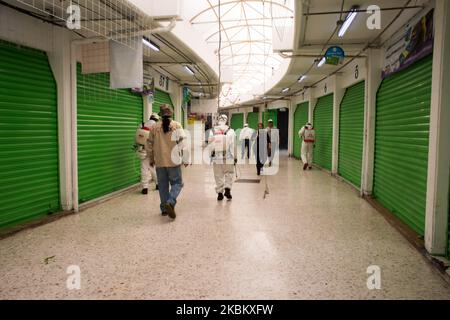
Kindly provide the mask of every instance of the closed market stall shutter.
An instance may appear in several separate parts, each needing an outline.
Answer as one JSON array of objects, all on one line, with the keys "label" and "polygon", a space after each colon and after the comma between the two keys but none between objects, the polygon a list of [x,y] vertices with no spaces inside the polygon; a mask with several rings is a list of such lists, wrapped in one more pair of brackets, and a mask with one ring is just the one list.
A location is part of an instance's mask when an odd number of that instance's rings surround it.
[{"label": "closed market stall shutter", "polygon": [[183,128],[185,128],[185,112],[183,106],[181,109],[181,119],[180,123],[181,123]]},{"label": "closed market stall shutter", "polygon": [[410,67],[383,80],[377,93],[375,139],[374,179],[373,190],[373,197],[422,236],[424,234],[427,179],[427,170],[431,89],[432,55],[417,62]]},{"label": "closed market stall shutter", "polygon": [[81,75],[79,67],[77,83],[78,115],[78,169],[79,201],[84,202],[124,188],[138,182],[140,177],[140,167],[139,160],[132,149],[136,129],[143,119],[143,102],[141,97],[132,93],[126,89],[109,89],[109,73]]},{"label": "closed market stall shutter", "polygon": [[339,139],[338,174],[355,186],[359,188],[361,184],[362,154],[363,144],[364,118],[364,98],[365,82],[362,81],[346,89],[340,108],[339,125]]},{"label": "closed market stall shutter", "polygon": [[170,105],[172,108],[173,111],[174,109],[174,107],[171,99],[169,93],[156,89],[155,91],[153,104],[152,105],[152,111],[156,113],[159,113],[161,105],[166,104]]},{"label": "closed market stall shutter", "polygon": [[307,102],[303,102],[305,103],[298,104],[296,110],[294,114],[293,143],[293,151],[294,157],[299,158],[301,157],[301,140],[298,134],[298,133],[303,126],[308,122],[308,118],[309,110],[308,111],[309,103]]},{"label": "closed market stall shutter", "polygon": [[314,121],[313,125],[316,133],[316,141],[313,156],[313,162],[319,166],[328,170],[331,170],[332,162],[332,144],[333,122],[333,93],[319,98],[314,109]]},{"label": "closed market stall shutter", "polygon": [[243,122],[244,116],[243,118],[243,113],[235,113],[231,115],[230,127],[235,130],[244,128],[243,127],[244,121]]},{"label": "closed market stall shutter", "polygon": [[9,227],[27,221],[41,217],[60,210],[58,159],[57,95],[56,84],[45,52],[40,51],[6,42],[0,40],[0,174],[0,228]]},{"label": "closed market stall shutter", "polygon": [[278,110],[276,109],[270,109],[272,110],[268,110],[263,113],[263,121],[264,127],[267,127],[268,125],[268,120],[271,119],[273,120],[273,124],[275,128],[278,128],[277,124],[277,120]]},{"label": "closed market stall shutter", "polygon": [[247,122],[250,128],[256,130],[258,126],[258,123],[259,113],[253,112],[251,112],[247,114]]}]

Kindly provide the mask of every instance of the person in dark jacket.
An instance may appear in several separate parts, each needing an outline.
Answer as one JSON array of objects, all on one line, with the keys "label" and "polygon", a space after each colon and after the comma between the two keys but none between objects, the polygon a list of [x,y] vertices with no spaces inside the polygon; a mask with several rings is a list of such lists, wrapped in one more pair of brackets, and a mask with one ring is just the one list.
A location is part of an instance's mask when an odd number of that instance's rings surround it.
[{"label": "person in dark jacket", "polygon": [[258,128],[253,134],[252,139],[254,142],[254,153],[256,156],[256,163],[257,175],[259,176],[261,172],[264,165],[268,158],[268,149],[270,145],[270,136],[264,128],[262,123],[258,123]]}]

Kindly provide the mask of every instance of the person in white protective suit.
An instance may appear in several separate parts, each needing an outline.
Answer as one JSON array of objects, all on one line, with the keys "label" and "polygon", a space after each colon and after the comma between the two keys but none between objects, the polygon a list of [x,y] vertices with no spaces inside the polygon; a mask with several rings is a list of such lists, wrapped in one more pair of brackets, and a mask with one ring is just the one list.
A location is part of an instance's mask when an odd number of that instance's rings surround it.
[{"label": "person in white protective suit", "polygon": [[315,142],[315,130],[309,122],[299,130],[298,135],[302,141],[301,152],[301,157],[303,164],[303,170],[310,169],[312,168],[313,155],[313,151]]},{"label": "person in white protective suit", "polygon": [[231,190],[234,172],[234,166],[237,162],[237,147],[235,142],[236,136],[234,130],[230,128],[227,124],[228,117],[225,115],[220,115],[218,119],[218,125],[213,127],[209,140],[209,145],[215,180],[216,186],[215,190],[218,195],[217,200],[223,200],[224,196],[229,200],[232,199]]},{"label": "person in white protective suit", "polygon": [[274,123],[272,119],[268,119],[268,125],[266,129],[268,134],[270,138],[268,145],[269,166],[273,165],[272,164],[272,161],[275,157],[276,152],[278,151],[279,145],[279,129],[278,129],[274,127]]},{"label": "person in white protective suit", "polygon": [[[147,152],[145,149],[145,143],[147,139],[150,128],[154,126],[159,120],[159,114],[153,113],[150,118],[147,122],[141,124],[137,130],[136,138],[137,152],[139,158],[141,162],[141,180],[142,194],[148,194],[148,190],[150,182],[153,181],[156,185],[156,190],[158,190],[157,180],[155,167],[150,165],[150,164]],[[141,136],[145,136],[142,141]]]},{"label": "person in white protective suit", "polygon": [[247,123],[245,123],[243,129],[241,130],[239,140],[240,140],[242,144],[241,155],[241,159],[245,158],[244,157],[245,151],[247,151],[247,159],[251,158],[250,157],[250,141],[253,135],[253,129],[249,128]]}]

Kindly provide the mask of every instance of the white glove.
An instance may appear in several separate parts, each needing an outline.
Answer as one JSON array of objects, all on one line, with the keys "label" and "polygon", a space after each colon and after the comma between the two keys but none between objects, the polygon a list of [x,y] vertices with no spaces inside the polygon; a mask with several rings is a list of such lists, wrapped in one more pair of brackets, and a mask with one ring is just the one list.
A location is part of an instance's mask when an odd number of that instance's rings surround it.
[{"label": "white glove", "polygon": [[138,151],[138,157],[142,160],[146,159],[147,155],[147,152],[144,150],[140,150],[142,151]]}]

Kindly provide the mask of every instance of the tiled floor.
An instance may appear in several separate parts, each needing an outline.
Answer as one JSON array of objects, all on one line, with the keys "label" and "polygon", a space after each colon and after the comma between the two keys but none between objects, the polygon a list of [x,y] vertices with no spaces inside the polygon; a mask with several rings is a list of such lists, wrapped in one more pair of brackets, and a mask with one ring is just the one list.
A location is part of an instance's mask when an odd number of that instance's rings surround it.
[{"label": "tiled floor", "polygon": [[[450,299],[450,287],[412,246],[349,186],[318,170],[303,172],[298,161],[283,157],[279,174],[268,178],[270,194],[263,200],[264,183],[235,183],[233,187],[233,200],[217,203],[214,191],[212,168],[208,166],[193,166],[183,170],[185,183],[177,208],[178,218],[173,222],[159,215],[157,191],[144,196],[137,192],[129,193],[81,212],[40,227],[22,232],[0,241],[0,299],[31,298],[100,299],[304,299],[346,298],[351,299],[391,298],[410,299]],[[81,289],[72,291],[67,288],[67,268],[71,265],[79,266],[81,273]],[[367,268],[372,265],[380,266],[381,273],[381,290],[367,289]],[[240,175],[244,178],[255,178],[253,167],[240,166]]]}]

